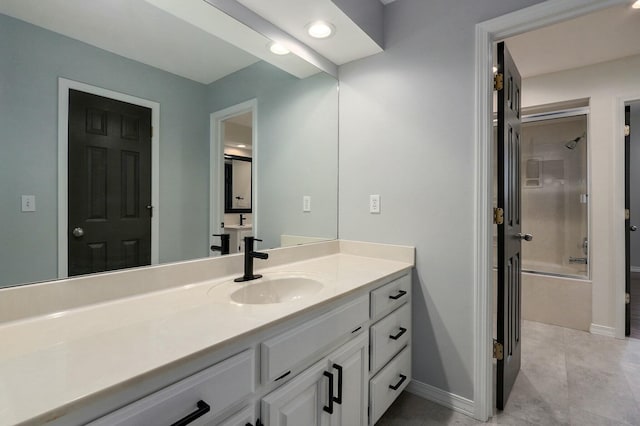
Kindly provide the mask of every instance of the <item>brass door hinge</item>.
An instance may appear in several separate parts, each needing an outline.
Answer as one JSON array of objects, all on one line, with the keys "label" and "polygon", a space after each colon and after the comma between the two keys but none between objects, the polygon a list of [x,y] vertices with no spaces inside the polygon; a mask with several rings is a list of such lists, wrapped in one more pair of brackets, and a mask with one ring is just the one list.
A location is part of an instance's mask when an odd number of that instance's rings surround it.
[{"label": "brass door hinge", "polygon": [[495,90],[499,91],[503,89],[503,74],[501,73],[496,73],[494,76],[494,90]]},{"label": "brass door hinge", "polygon": [[503,345],[495,340],[494,338],[493,343],[493,358],[494,358],[498,360],[503,360]]},{"label": "brass door hinge", "polygon": [[625,209],[625,220],[629,220],[630,218],[630,209]]},{"label": "brass door hinge", "polygon": [[625,293],[625,304],[630,304],[630,295],[629,293]]},{"label": "brass door hinge", "polygon": [[630,136],[630,125],[625,125],[624,133],[625,137]]},{"label": "brass door hinge", "polygon": [[504,223],[504,210],[501,208],[494,208],[494,213],[493,220],[494,224],[501,225]]}]

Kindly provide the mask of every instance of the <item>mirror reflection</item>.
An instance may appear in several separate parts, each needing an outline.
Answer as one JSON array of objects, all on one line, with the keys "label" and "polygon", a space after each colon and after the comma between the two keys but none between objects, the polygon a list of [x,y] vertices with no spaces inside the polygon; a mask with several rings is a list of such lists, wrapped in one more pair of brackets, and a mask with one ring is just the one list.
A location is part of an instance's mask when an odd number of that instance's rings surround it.
[{"label": "mirror reflection", "polygon": [[[216,234],[230,234],[230,253],[239,251],[244,233],[264,239],[260,249],[337,238],[337,80],[323,73],[296,77],[143,0],[53,1],[11,0],[0,4],[0,116],[0,195],[5,202],[0,203],[0,287],[110,270],[221,255],[210,247],[221,243]],[[225,204],[225,155],[250,158],[252,162],[231,158],[231,190],[236,202],[228,213]],[[240,147],[239,136],[248,132],[251,149]],[[311,211],[303,210],[303,197],[312,198]]]}]

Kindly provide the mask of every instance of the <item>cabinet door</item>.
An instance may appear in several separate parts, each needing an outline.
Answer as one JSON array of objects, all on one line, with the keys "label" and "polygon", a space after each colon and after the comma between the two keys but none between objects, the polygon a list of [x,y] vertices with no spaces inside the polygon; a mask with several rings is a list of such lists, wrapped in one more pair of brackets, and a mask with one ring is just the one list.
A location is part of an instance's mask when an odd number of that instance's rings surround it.
[{"label": "cabinet door", "polygon": [[[261,406],[262,413],[261,418],[265,426],[329,426],[329,414],[322,409],[329,404],[328,397],[329,392],[327,372],[327,362],[326,358],[306,370],[284,385],[269,394],[262,399]],[[337,407],[334,402],[333,407]]]},{"label": "cabinet door", "polygon": [[369,339],[368,332],[364,333],[344,345],[329,356],[329,370],[335,374],[334,387],[334,394],[341,402],[334,406],[334,414],[330,416],[331,426],[366,426],[368,421],[367,409],[368,397],[368,343]]},{"label": "cabinet door", "polygon": [[[215,423],[215,426],[245,426],[249,425],[254,426],[256,425],[256,414],[255,403],[253,403],[226,419],[219,423]],[[211,425],[214,426],[213,422]]]}]

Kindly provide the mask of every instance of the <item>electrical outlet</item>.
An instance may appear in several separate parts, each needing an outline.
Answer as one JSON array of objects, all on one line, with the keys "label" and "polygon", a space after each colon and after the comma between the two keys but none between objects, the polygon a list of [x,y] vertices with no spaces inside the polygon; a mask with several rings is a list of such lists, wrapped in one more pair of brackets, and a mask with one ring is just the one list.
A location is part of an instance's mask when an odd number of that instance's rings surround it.
[{"label": "electrical outlet", "polygon": [[22,212],[32,212],[36,211],[35,202],[35,196],[33,195],[22,195],[21,200],[22,208]]},{"label": "electrical outlet", "polygon": [[309,196],[303,196],[303,212],[311,212],[311,197]]},{"label": "electrical outlet", "polygon": [[380,195],[370,195],[369,208],[370,213],[374,213],[375,214],[380,213]]}]

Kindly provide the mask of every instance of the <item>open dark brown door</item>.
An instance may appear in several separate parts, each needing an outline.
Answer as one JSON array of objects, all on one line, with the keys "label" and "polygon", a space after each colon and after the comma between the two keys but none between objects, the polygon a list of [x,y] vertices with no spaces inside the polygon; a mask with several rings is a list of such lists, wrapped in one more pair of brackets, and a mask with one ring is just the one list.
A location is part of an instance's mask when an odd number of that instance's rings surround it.
[{"label": "open dark brown door", "polygon": [[521,243],[523,239],[530,241],[532,237],[521,233],[520,161],[520,119],[521,77],[504,43],[498,43],[498,74],[496,88],[498,92],[497,154],[498,204],[497,224],[498,232],[497,332],[497,409],[503,409],[520,369],[521,359]]},{"label": "open dark brown door", "polygon": [[[631,275],[630,252],[630,231],[636,231],[636,226],[632,227],[630,221],[630,160],[630,132],[625,131],[625,291],[626,295],[630,295],[631,291]],[[631,331],[631,312],[630,297],[626,297],[625,314],[625,335],[630,337]],[[631,108],[628,104],[625,108],[625,129],[630,129],[630,118]]]},{"label": "open dark brown door", "polygon": [[68,210],[68,276],[119,269],[151,264],[151,110],[146,108],[70,89],[69,96]]}]

